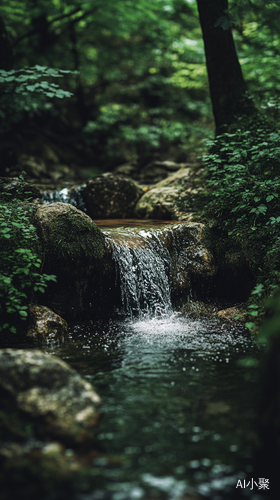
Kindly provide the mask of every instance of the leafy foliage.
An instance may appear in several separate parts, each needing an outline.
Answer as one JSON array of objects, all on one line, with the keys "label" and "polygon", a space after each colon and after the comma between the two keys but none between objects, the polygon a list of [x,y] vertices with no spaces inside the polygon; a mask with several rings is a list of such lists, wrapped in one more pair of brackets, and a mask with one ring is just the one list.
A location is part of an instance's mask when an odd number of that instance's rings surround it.
[{"label": "leafy foliage", "polygon": [[57,98],[61,99],[73,95],[68,91],[64,90],[57,84],[47,81],[46,78],[58,78],[70,73],[70,71],[49,68],[36,65],[36,66],[19,70],[12,70],[8,71],[0,70],[0,118],[1,120],[0,131],[7,131],[12,127],[13,123],[21,121],[26,113],[32,116],[41,112],[45,109],[49,109],[50,105],[46,102],[46,98]]},{"label": "leafy foliage", "polygon": [[[79,154],[86,151],[91,160],[85,160],[87,165],[95,161],[106,169],[119,163],[156,154],[184,161],[191,147],[200,149],[200,137],[206,137],[213,126],[209,96],[203,44],[195,0],[158,0],[152,1],[112,0],[52,0],[48,2],[41,0],[1,0],[0,12],[10,37],[16,68],[40,66],[70,69],[75,73],[64,74],[63,83],[66,91],[73,94],[72,98],[63,102],[58,99],[51,103],[43,98],[41,80],[28,82],[30,94],[20,98],[21,93],[15,95],[14,112],[6,111],[5,127],[12,118],[12,123],[24,123],[27,115],[35,118],[40,114],[54,117],[44,121],[44,129],[51,128],[52,132],[66,136],[76,133],[79,146]],[[229,11],[216,21],[217,29],[233,28],[240,61],[250,92],[259,103],[273,115],[277,114],[280,94],[279,64],[280,44],[278,32],[279,3],[262,0],[229,0]],[[63,96],[55,86],[44,90],[54,97]],[[23,126],[17,133],[24,133]]]},{"label": "leafy foliage", "polygon": [[0,201],[0,240],[1,244],[0,265],[0,312],[3,322],[0,326],[0,332],[8,330],[13,333],[19,332],[22,328],[21,321],[27,319],[28,315],[28,305],[35,293],[39,292],[44,293],[48,281],[57,279],[53,275],[41,274],[42,261],[39,242],[34,225],[30,221],[31,216],[33,209],[31,203],[27,201],[23,202],[15,200],[12,202]]},{"label": "leafy foliage", "polygon": [[192,136],[200,137],[205,135],[199,119],[207,126],[212,124],[203,46],[195,3],[187,3],[183,0],[158,0],[154,2],[143,0],[122,2],[100,1],[58,1],[47,2],[26,0],[22,2],[4,0],[0,9],[12,42],[17,67],[32,66],[35,62],[45,67],[50,66],[73,70],[79,73],[66,75],[67,89],[75,95],[68,103],[54,103],[55,118],[53,131],[67,127],[65,134],[69,134],[75,123],[75,133],[80,130],[79,143],[106,166],[161,152],[164,154],[172,149],[174,155],[184,158],[188,149],[187,142]]},{"label": "leafy foliage", "polygon": [[210,143],[211,149],[209,154],[205,158],[205,162],[208,172],[208,184],[211,199],[207,211],[207,216],[212,218],[221,230],[228,235],[233,244],[239,244],[245,254],[249,264],[256,277],[257,284],[252,293],[252,302],[248,312],[253,317],[258,317],[259,304],[276,290],[280,283],[280,269],[279,265],[280,253],[280,208],[279,204],[280,196],[280,137],[267,121],[263,119],[242,128],[222,134]]}]

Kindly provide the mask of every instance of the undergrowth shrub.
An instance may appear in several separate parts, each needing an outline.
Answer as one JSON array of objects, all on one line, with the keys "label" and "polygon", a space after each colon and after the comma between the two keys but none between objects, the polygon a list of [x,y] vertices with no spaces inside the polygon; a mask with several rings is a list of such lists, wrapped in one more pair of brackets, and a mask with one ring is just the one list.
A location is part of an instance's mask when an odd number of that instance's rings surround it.
[{"label": "undergrowth shrub", "polygon": [[54,275],[41,274],[42,262],[43,257],[41,245],[34,226],[31,222],[32,213],[35,208],[30,199],[22,200],[22,191],[19,185],[17,198],[10,200],[7,193],[0,200],[0,245],[1,249],[0,258],[0,313],[1,319],[0,332],[9,331],[13,333],[19,333],[24,327],[23,321],[27,320],[28,314],[28,305],[34,298],[36,294],[45,292],[49,280],[55,281],[56,279]]},{"label": "undergrowth shrub", "polygon": [[49,112],[53,109],[53,105],[48,100],[55,98],[62,99],[66,97],[71,97],[73,94],[65,90],[55,83],[48,80],[62,77],[66,74],[75,73],[71,71],[51,68],[35,65],[37,66],[24,68],[17,70],[12,70],[6,71],[0,68],[0,132],[5,132],[10,130],[14,124],[18,123],[23,120],[25,116],[32,117],[41,114],[45,111]]},{"label": "undergrowth shrub", "polygon": [[[271,296],[279,286],[280,280],[280,136],[265,120],[256,120],[256,123],[248,122],[248,129],[240,128],[224,133],[209,143],[210,151],[204,158],[208,174],[208,179],[207,183],[210,195],[210,201],[206,210],[207,218],[213,220],[215,225],[224,235],[232,245],[239,245],[256,279],[256,285],[251,297],[250,313],[254,319],[265,309],[265,299]],[[253,326],[253,322],[247,325]]]}]

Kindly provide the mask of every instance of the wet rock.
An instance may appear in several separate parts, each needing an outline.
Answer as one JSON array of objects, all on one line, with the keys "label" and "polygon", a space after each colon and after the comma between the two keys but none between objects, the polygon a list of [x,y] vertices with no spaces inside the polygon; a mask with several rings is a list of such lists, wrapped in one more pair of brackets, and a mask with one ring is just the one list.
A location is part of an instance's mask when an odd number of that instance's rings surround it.
[{"label": "wet rock", "polygon": [[64,337],[67,333],[68,326],[66,321],[58,315],[45,306],[35,305],[31,305],[29,308],[29,317],[30,325],[27,332],[27,337],[35,340],[52,339],[60,338]]},{"label": "wet rock", "polygon": [[0,195],[1,199],[7,201],[7,202],[11,201],[15,198],[19,200],[25,200],[26,198],[33,199],[41,198],[40,190],[36,187],[26,182],[20,180],[19,178],[15,177],[14,178],[0,177]]},{"label": "wet rock", "polygon": [[[125,273],[124,280],[130,275],[130,269],[129,259],[133,262],[139,259],[138,268],[147,272],[148,266],[144,259],[145,253],[138,250],[146,248],[151,262],[151,252],[155,257],[155,262],[161,263],[166,272],[171,290],[172,300],[176,302],[186,299],[194,292],[200,291],[201,295],[206,295],[208,282],[217,273],[217,267],[213,256],[206,246],[207,229],[205,225],[198,223],[180,223],[172,225],[168,225],[161,227],[156,227],[145,230],[143,228],[123,229],[112,229],[106,231],[107,235],[108,248],[113,252],[115,258],[118,266],[122,269],[125,261],[125,256],[123,252],[113,250],[115,245],[123,247],[130,255],[126,263],[127,269]],[[137,272],[134,279],[138,280]],[[205,284],[205,290],[198,290],[203,288]]]},{"label": "wet rock", "polygon": [[163,180],[168,176],[170,172],[173,172],[178,170],[186,164],[181,164],[170,161],[152,161],[140,169],[137,173],[137,178],[141,183],[148,184],[153,184],[159,182]]},{"label": "wet rock", "polygon": [[237,322],[241,323],[245,323],[246,321],[250,321],[253,319],[249,315],[245,313],[244,305],[242,304],[239,306],[235,306],[220,310],[217,312],[217,316],[221,319],[228,322],[233,323],[233,324]]},{"label": "wet rock", "polygon": [[75,319],[79,317],[84,317],[89,313],[93,318],[104,312],[108,313],[108,304],[111,300],[106,301],[110,287],[109,283],[113,270],[113,265],[105,250],[105,239],[102,233],[90,217],[69,204],[57,202],[49,205],[42,205],[38,207],[34,221],[43,242],[45,256],[43,272],[57,276],[57,282],[50,282],[44,298],[44,304],[66,319]]},{"label": "wet rock", "polygon": [[106,175],[101,175],[87,182],[87,184],[83,192],[83,196],[88,213],[93,219],[120,218],[126,218],[132,216],[134,213],[134,209],[138,200],[143,193],[143,190],[132,180],[118,176],[104,174]]},{"label": "wet rock", "polygon": [[189,212],[193,212],[196,208],[196,204],[203,193],[203,188],[197,188],[193,185],[192,176],[192,169],[183,167],[176,172],[171,174],[167,178],[156,184],[142,196],[136,206],[136,213],[139,218],[153,218],[171,220],[187,220]]},{"label": "wet rock", "polygon": [[[177,225],[171,226],[162,231],[159,237],[170,253],[172,265],[171,264],[170,280],[171,288],[175,297],[191,292],[197,286],[202,287],[207,280],[216,274],[217,268],[214,257],[207,247],[205,242],[207,235],[207,227],[200,223],[182,223]],[[206,295],[207,289],[201,293]]]},{"label": "wet rock", "polygon": [[180,310],[180,314],[187,317],[191,319],[195,319],[208,318],[210,319],[215,317],[217,313],[217,307],[214,307],[216,306],[210,304],[206,304],[200,301],[191,301],[184,304]]},{"label": "wet rock", "polygon": [[99,416],[98,410],[101,400],[89,383],[80,377],[77,372],[60,359],[37,350],[30,351],[17,349],[1,349],[0,354],[0,384],[2,408],[8,408],[8,415],[13,413],[14,429],[9,423],[5,425],[5,421],[2,414],[2,436],[5,427],[8,427],[8,432],[14,439],[19,437],[20,427],[22,422],[22,435],[30,438],[30,434],[39,437],[55,436],[61,441],[68,444],[74,444],[88,443],[94,439],[94,435],[91,429],[96,426]]},{"label": "wet rock", "polygon": [[0,351],[0,396],[1,400],[0,417],[0,483],[1,499],[9,500],[13,498],[30,500],[45,499],[68,500],[73,497],[75,488],[83,490],[86,473],[89,479],[92,473],[87,467],[98,454],[94,435],[97,422],[100,399],[90,384],[79,376],[76,372],[60,359],[36,350],[30,351],[5,349]]}]

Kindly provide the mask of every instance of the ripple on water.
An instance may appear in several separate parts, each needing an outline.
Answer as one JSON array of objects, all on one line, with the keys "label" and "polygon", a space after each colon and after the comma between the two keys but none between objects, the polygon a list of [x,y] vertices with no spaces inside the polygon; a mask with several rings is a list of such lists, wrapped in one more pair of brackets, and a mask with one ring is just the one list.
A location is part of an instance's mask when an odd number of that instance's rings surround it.
[{"label": "ripple on water", "polygon": [[255,379],[246,377],[256,372],[256,368],[247,369],[238,365],[238,358],[250,355],[259,356],[259,349],[249,337],[240,330],[224,326],[213,320],[189,320],[174,313],[160,318],[132,319],[91,322],[75,326],[70,329],[70,338],[62,345],[48,346],[48,350],[63,357],[91,381],[103,400],[103,417],[98,428],[97,439],[104,455],[109,460],[92,464],[92,472],[99,486],[89,493],[88,500],[107,500],[141,498],[153,498],[171,500],[180,500],[194,490],[210,499],[215,497],[224,499],[234,491],[238,479],[243,478],[249,470],[251,457],[251,441],[254,437],[253,426],[255,417],[254,403],[257,391]]}]

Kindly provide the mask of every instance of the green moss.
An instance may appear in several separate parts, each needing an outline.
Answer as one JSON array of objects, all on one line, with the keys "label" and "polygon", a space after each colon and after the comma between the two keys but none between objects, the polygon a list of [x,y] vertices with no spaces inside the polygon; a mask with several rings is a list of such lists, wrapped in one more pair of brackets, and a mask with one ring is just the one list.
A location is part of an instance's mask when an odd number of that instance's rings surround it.
[{"label": "green moss", "polygon": [[104,281],[112,275],[113,271],[112,259],[105,252],[105,238],[95,223],[87,216],[73,207],[66,204],[56,203],[48,206],[39,207],[36,224],[41,235],[44,246],[45,256],[45,271],[51,272],[57,276],[57,283],[50,286],[46,305],[63,317],[71,320],[80,317],[85,317],[90,310],[91,316],[96,316],[102,306]]},{"label": "green moss", "polygon": [[64,270],[68,272],[80,272],[80,266],[87,265],[88,272],[96,266],[96,260],[102,260],[105,252],[104,243],[104,237],[96,225],[92,222],[78,216],[71,216],[70,210],[67,215],[60,215],[52,221],[50,225],[45,231],[45,248],[46,252],[52,255],[53,261],[53,265],[62,265]]}]

